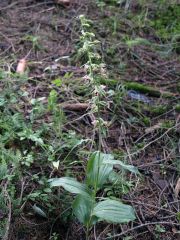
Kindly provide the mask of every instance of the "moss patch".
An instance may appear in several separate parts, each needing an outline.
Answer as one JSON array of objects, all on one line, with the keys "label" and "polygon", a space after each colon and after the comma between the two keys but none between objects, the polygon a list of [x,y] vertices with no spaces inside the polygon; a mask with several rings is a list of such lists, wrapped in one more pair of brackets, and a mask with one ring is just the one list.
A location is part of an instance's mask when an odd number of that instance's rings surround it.
[{"label": "moss patch", "polygon": [[158,10],[155,16],[154,20],[151,21],[151,26],[155,28],[157,35],[163,39],[170,39],[177,35],[179,35],[180,31],[180,5],[174,4],[176,5],[168,6],[170,7],[163,9],[165,10]]}]

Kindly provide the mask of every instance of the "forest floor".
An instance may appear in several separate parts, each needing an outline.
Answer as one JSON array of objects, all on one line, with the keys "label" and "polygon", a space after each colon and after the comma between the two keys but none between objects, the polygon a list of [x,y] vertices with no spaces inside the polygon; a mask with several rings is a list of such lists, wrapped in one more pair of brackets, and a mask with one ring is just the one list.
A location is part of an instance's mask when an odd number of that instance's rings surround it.
[{"label": "forest floor", "polygon": [[[180,204],[178,180],[180,176],[180,99],[180,40],[176,35],[172,37],[165,22],[159,23],[158,16],[163,20],[167,13],[161,5],[144,3],[143,7],[135,1],[129,5],[124,0],[122,4],[117,4],[113,1],[98,7],[96,1],[72,0],[71,4],[64,6],[61,1],[25,0],[10,1],[0,0],[0,6],[0,115],[0,162],[1,166],[0,171],[0,238],[7,240],[66,239],[81,240],[85,239],[85,231],[81,224],[72,216],[71,207],[72,197],[62,189],[58,191],[50,189],[47,182],[51,177],[74,176],[80,180],[84,179],[84,171],[88,154],[96,149],[96,144],[92,146],[89,141],[97,142],[96,132],[92,123],[94,118],[88,107],[92,96],[84,66],[85,60],[78,53],[81,43],[81,29],[78,16],[82,14],[92,21],[92,31],[100,42],[96,50],[101,57],[105,65],[101,80],[105,90],[109,94],[105,99],[106,104],[102,111],[102,118],[108,123],[102,146],[103,151],[112,154],[116,157],[139,168],[140,176],[120,172],[121,182],[113,186],[107,185],[103,194],[120,199],[125,203],[132,205],[136,213],[136,220],[128,224],[116,224],[98,223],[90,235],[90,239],[120,239],[125,240],[158,239],[169,240],[180,239]],[[27,71],[22,77],[15,73],[18,62],[25,57],[27,61]],[[50,101],[60,109],[55,117],[47,105]],[[173,18],[180,7],[176,5],[176,12],[170,6],[168,12],[174,11],[170,18]],[[174,19],[169,19],[169,26],[174,24]],[[58,170],[54,162],[59,164]]]}]

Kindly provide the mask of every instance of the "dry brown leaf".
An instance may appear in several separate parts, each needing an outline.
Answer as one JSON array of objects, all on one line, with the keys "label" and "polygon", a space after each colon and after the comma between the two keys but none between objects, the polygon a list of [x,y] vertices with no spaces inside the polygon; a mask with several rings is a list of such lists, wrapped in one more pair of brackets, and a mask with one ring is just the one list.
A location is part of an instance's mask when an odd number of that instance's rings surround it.
[{"label": "dry brown leaf", "polygon": [[18,64],[17,67],[16,72],[20,74],[23,74],[25,71],[27,63],[26,59],[21,59]]},{"label": "dry brown leaf", "polygon": [[70,4],[70,1],[72,0],[57,0],[55,1],[57,4],[61,4],[66,5]]},{"label": "dry brown leaf", "polygon": [[175,191],[174,189],[175,195],[175,197],[178,198],[180,191],[180,178],[179,178],[176,184]]},{"label": "dry brown leaf", "polygon": [[160,128],[161,128],[162,124],[160,121],[159,123],[158,123],[155,125],[146,129],[145,132],[146,134],[151,133]]},{"label": "dry brown leaf", "polygon": [[172,232],[175,234],[179,233],[178,232],[178,230],[174,227],[172,227]]}]

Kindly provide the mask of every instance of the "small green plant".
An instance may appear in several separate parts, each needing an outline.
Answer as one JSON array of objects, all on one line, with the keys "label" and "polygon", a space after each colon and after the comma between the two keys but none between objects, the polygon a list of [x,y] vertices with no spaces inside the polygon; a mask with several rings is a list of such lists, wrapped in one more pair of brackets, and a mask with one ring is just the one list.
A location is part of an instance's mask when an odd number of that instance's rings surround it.
[{"label": "small green plant", "polygon": [[37,119],[39,118],[46,112],[43,102],[45,99],[46,98],[43,97],[35,99],[34,98],[30,100],[30,102],[32,106],[32,110],[31,110],[29,118],[30,118],[31,123],[32,123]]},{"label": "small green plant", "polygon": [[59,235],[60,234],[54,233],[53,233],[50,238],[50,240],[60,240]]},{"label": "small green plant", "polygon": [[157,224],[155,227],[155,235],[157,240],[161,239],[161,234],[166,232],[166,229],[164,227]]},{"label": "small green plant", "polygon": [[176,217],[179,223],[180,223],[180,212],[177,212]]},{"label": "small green plant", "polygon": [[33,153],[27,153],[27,149],[25,152],[24,150],[24,156],[22,157],[21,164],[26,166],[29,167],[33,164],[34,160]]},{"label": "small green plant", "polygon": [[102,12],[103,10],[106,5],[104,1],[97,0],[96,2],[97,6],[101,9]]},{"label": "small green plant", "polygon": [[132,47],[135,47],[141,45],[151,45],[151,44],[147,39],[136,37],[138,38],[133,39],[129,39],[129,37],[125,37],[125,44],[127,45],[128,49],[129,50],[134,48]]},{"label": "small green plant", "polygon": [[[58,100],[58,93],[55,89],[51,90],[48,99],[48,110],[52,113],[53,119],[52,123],[53,121],[52,127],[54,131],[55,132],[57,137],[62,137],[62,126],[65,120],[64,112],[63,111],[60,106],[59,107],[57,102]],[[59,86],[60,82],[60,81],[56,79],[53,83]]]},{"label": "small green plant", "polygon": [[77,195],[72,205],[73,213],[86,228],[86,240],[89,240],[89,233],[93,225],[100,221],[104,221],[116,223],[126,223],[135,219],[135,214],[132,207],[123,203],[116,199],[104,198],[99,197],[99,193],[104,189],[106,183],[110,180],[110,176],[113,172],[113,164],[119,165],[123,168],[128,170],[137,174],[138,170],[133,166],[125,164],[121,161],[114,159],[113,155],[104,153],[102,151],[103,138],[106,133],[106,123],[101,116],[101,109],[105,107],[107,103],[102,99],[105,97],[106,93],[103,86],[99,83],[99,77],[102,73],[102,67],[101,58],[97,52],[96,46],[99,42],[95,39],[95,35],[90,30],[91,22],[82,15],[80,17],[82,30],[81,41],[82,46],[79,51],[82,57],[84,55],[87,60],[85,66],[88,74],[85,78],[89,79],[92,90],[91,110],[96,117],[92,123],[98,134],[98,142],[96,147],[98,150],[91,155],[88,161],[86,169],[86,179],[84,183],[79,182],[74,178],[66,177],[50,179],[50,187],[62,187],[69,192]]},{"label": "small green plant", "polygon": [[135,219],[135,214],[133,209],[131,206],[124,204],[118,200],[113,200],[109,198],[102,198],[98,197],[98,192],[102,191],[104,186],[108,181],[110,175],[113,171],[113,165],[115,164],[119,165],[123,168],[137,174],[138,170],[134,167],[130,165],[126,165],[122,162],[114,159],[114,157],[110,154],[105,154],[98,151],[93,153],[88,161],[86,172],[86,178],[85,183],[81,183],[76,180],[77,179],[66,177],[51,179],[50,182],[51,187],[62,187],[69,192],[77,195],[72,205],[73,211],[75,215],[78,219],[86,228],[86,239],[89,239],[89,231],[93,225],[100,221],[104,221],[116,223],[126,223]]},{"label": "small green plant", "polygon": [[164,40],[168,40],[175,36],[179,34],[180,28],[179,18],[180,14],[180,6],[177,4],[171,4],[171,5],[167,7],[165,3],[165,5],[166,7],[163,6],[163,10],[162,8],[158,10],[157,11],[154,19],[152,19],[151,24],[155,29],[158,35],[159,36]]},{"label": "small green plant", "polygon": [[24,40],[31,43],[32,45],[32,49],[36,50],[35,51],[43,49],[42,48],[42,47],[40,43],[40,37],[38,36],[31,35],[27,35],[22,39]]},{"label": "small green plant", "polygon": [[126,175],[124,171],[116,172],[114,172],[114,171],[110,174],[109,179],[110,182],[106,185],[105,186],[104,192],[106,192],[106,194],[108,197],[117,198],[115,197],[120,198],[123,194],[127,194],[134,185],[134,183],[133,182],[128,180]]}]

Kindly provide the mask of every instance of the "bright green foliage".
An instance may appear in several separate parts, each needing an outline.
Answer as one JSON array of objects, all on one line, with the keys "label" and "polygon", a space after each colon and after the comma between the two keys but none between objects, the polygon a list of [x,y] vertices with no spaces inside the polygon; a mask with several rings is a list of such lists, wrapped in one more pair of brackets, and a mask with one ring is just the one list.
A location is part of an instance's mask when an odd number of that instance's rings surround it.
[{"label": "bright green foliage", "polygon": [[43,49],[42,48],[42,47],[40,43],[40,39],[39,36],[30,35],[26,35],[22,40],[26,41],[32,44],[32,47],[35,51]]},{"label": "bright green foliage", "polygon": [[[60,110],[57,107],[57,103],[51,93],[52,118],[58,121],[57,122],[53,121],[54,125],[50,124],[43,124],[39,125],[39,118],[48,112],[48,107],[44,97],[38,98],[31,98],[30,94],[26,91],[26,86],[27,76],[24,74],[20,75],[0,70],[1,91],[0,104],[0,180],[1,184],[0,195],[0,201],[2,196],[2,199],[0,209],[5,216],[0,225],[0,238],[4,233],[1,229],[5,229],[6,221],[8,214],[8,201],[6,192],[7,190],[10,200],[11,198],[12,210],[14,215],[18,214],[20,210],[19,206],[28,199],[35,201],[41,201],[45,205],[49,207],[49,211],[54,210],[54,206],[50,205],[53,201],[49,194],[51,189],[46,187],[46,181],[35,174],[30,177],[30,181],[36,182],[39,186],[39,188],[30,194],[26,195],[19,199],[19,187],[17,192],[16,185],[23,179],[24,171],[27,177],[27,169],[29,170],[34,164],[42,162],[45,166],[49,160],[53,160],[57,152],[59,152],[62,146],[62,142],[57,141],[57,145],[50,141],[50,134],[54,134],[52,138],[54,142],[54,136],[59,136],[59,132],[56,131],[57,127],[61,130],[62,119],[63,117],[60,118],[58,114]],[[79,140],[76,136],[71,137],[71,134],[67,133],[62,135],[64,147],[62,151],[71,149]],[[34,207],[35,212],[40,215],[39,207]],[[28,103],[28,111],[24,111],[24,106]],[[75,139],[77,140],[75,144]]]},{"label": "bright green foliage", "polygon": [[17,134],[20,138],[20,140],[23,140],[28,139],[34,142],[39,145],[43,145],[43,143],[44,143],[42,138],[40,136],[41,132],[39,131],[33,132],[33,130],[28,128],[24,128],[22,132],[20,132]]},{"label": "bright green foliage", "polygon": [[[1,215],[7,216],[5,215],[8,213],[8,209],[6,205],[6,201],[4,197],[4,193],[3,195],[0,191],[0,205]],[[5,233],[6,220],[5,217],[3,218],[1,218],[0,223],[0,238],[4,238],[3,237]]]},{"label": "bright green foliage", "polygon": [[75,216],[77,217],[80,222],[86,226],[88,226],[88,224],[92,225],[92,224],[96,223],[97,219],[94,215],[92,218],[91,214],[94,207],[94,203],[93,199],[84,197],[83,195],[77,195],[75,199],[72,206]]},{"label": "bright green foliage", "polygon": [[[109,163],[111,161],[112,157],[112,155],[108,154],[104,154],[100,152],[94,152],[88,162],[87,169],[87,184],[95,188],[100,188],[106,183],[109,176],[113,168],[113,166],[111,163],[107,164],[104,163],[104,159],[109,159]],[[97,185],[94,185],[95,184]]]},{"label": "bright green foliage", "polygon": [[50,184],[52,187],[57,186],[62,187],[69,192],[77,195],[72,205],[73,212],[80,222],[84,224],[86,228],[86,239],[89,239],[89,231],[94,224],[98,221],[104,221],[118,223],[133,221],[135,217],[134,211],[132,207],[124,204],[117,200],[113,200],[106,198],[101,201],[101,198],[97,198],[98,191],[104,189],[105,184],[109,182],[109,177],[113,170],[113,165],[118,164],[124,169],[128,170],[135,173],[139,172],[134,166],[126,165],[123,162],[114,160],[114,157],[110,154],[106,154],[101,152],[102,139],[106,131],[105,126],[107,125],[101,116],[101,108],[107,104],[102,100],[106,93],[99,82],[98,73],[100,69],[101,63],[100,64],[101,57],[97,54],[96,47],[98,43],[95,39],[95,35],[90,30],[91,22],[82,15],[80,18],[82,28],[81,33],[81,47],[79,51],[79,55],[84,57],[86,61],[86,67],[92,90],[92,111],[96,117],[94,125],[97,128],[99,139],[98,151],[94,152],[90,157],[87,164],[85,183],[79,183],[76,179],[64,177],[57,179],[51,179]]},{"label": "bright green foliage", "polygon": [[53,179],[52,178],[50,185],[53,187],[60,186],[64,188],[66,190],[72,193],[76,194],[80,194],[86,196],[84,197],[89,197],[91,193],[91,192],[86,185],[79,182],[72,178],[66,177],[61,177],[63,178]]},{"label": "bright green foliage", "polygon": [[147,39],[141,38],[136,38],[134,39],[127,39],[125,42],[127,45],[129,49],[130,49],[136,46],[139,46],[146,45],[144,46],[148,45],[152,45],[151,44]]},{"label": "bright green foliage", "polygon": [[170,39],[176,35],[179,35],[180,31],[180,6],[177,4],[173,4],[167,8],[161,9],[158,12],[157,10],[156,16],[154,20],[152,20],[151,24],[156,30],[158,35],[164,39]]},{"label": "bright green foliage", "polygon": [[100,221],[101,220],[105,220],[109,222],[116,223],[125,223],[130,221],[135,220],[135,217],[133,208],[131,206],[123,204],[118,201],[107,199],[107,200],[99,202],[95,207],[92,214],[98,217]]},{"label": "bright green foliage", "polygon": [[47,216],[45,212],[39,207],[35,205],[32,207],[32,208],[35,213],[42,217],[47,218]]},{"label": "bright green foliage", "polygon": [[125,169],[136,174],[138,174],[138,169],[135,167],[131,165],[127,165],[123,163],[123,162],[118,160],[114,160],[114,158],[109,159],[105,158],[103,162],[106,164],[119,165],[124,169]]},{"label": "bright green foliage", "polygon": [[55,91],[54,89],[52,90],[51,91],[48,98],[48,108],[50,111],[54,110],[54,109],[56,106],[58,95],[57,91]]},{"label": "bright green foliage", "polygon": [[81,223],[83,223],[88,229],[94,224],[98,221],[104,220],[108,222],[122,223],[132,221],[136,218],[132,207],[124,204],[116,200],[106,199],[102,201],[97,201],[97,194],[98,190],[103,188],[104,184],[108,181],[108,178],[111,172],[113,172],[113,164],[120,164],[123,168],[138,174],[138,171],[135,167],[128,165],[123,164],[121,161],[115,160],[113,156],[109,154],[105,154],[98,151],[93,153],[88,162],[86,173],[86,184],[79,183],[76,179],[64,177],[63,178],[53,179],[50,180],[50,184],[52,187],[59,186],[72,193],[78,194],[72,206],[75,215]]},{"label": "bright green foliage", "polygon": [[56,79],[51,82],[56,86],[59,87],[62,85],[62,80],[59,78]]}]

